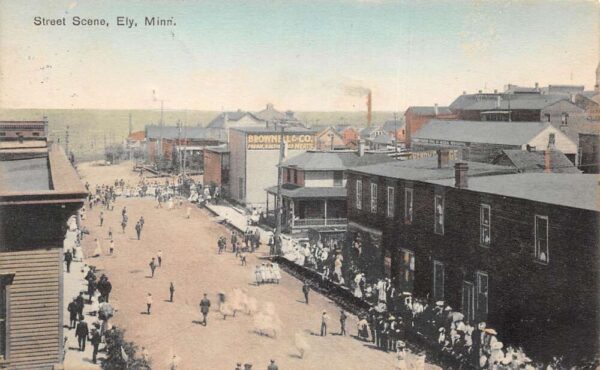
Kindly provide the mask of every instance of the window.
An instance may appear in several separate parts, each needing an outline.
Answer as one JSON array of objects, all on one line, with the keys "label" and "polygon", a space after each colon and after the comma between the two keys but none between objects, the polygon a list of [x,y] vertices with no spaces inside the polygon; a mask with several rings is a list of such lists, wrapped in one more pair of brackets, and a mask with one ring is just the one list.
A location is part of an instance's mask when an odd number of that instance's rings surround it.
[{"label": "window", "polygon": [[293,172],[293,182],[294,184],[298,184],[298,171],[294,169]]},{"label": "window", "polygon": [[491,242],[491,209],[490,205],[485,204],[481,204],[480,213],[480,242],[482,246],[488,247]]},{"label": "window", "polygon": [[413,251],[405,249],[401,249],[400,253],[401,257],[400,266],[400,287],[403,292],[410,292],[412,293],[414,285],[415,258]]},{"label": "window", "polygon": [[36,132],[35,132],[31,135],[36,136],[40,136],[40,133]]},{"label": "window", "polygon": [[443,263],[434,260],[433,277],[433,295],[434,301],[444,301],[444,267]]},{"label": "window", "polygon": [[434,208],[435,215],[434,220],[434,231],[436,234],[443,235],[444,233],[444,200],[442,195],[435,195]]},{"label": "window", "polygon": [[536,215],[535,218],[535,257],[537,261],[544,263],[549,263],[548,237],[548,217]]},{"label": "window", "polygon": [[292,170],[290,168],[286,168],[286,174],[287,182],[290,183],[292,182]]},{"label": "window", "polygon": [[7,335],[6,330],[6,320],[7,322],[6,307],[7,303],[6,296],[6,285],[1,281],[3,277],[0,277],[0,359],[4,359],[6,355],[6,339]]},{"label": "window", "polygon": [[335,187],[339,187],[343,186],[343,171],[334,171],[333,173],[334,185]]},{"label": "window", "polygon": [[388,185],[387,190],[387,216],[390,217],[394,217],[394,205],[395,207],[394,196],[395,192],[394,191],[394,187]]},{"label": "window", "polygon": [[406,188],[405,191],[405,198],[404,213],[405,223],[409,224],[412,223],[413,219],[413,189],[411,188]]},{"label": "window", "polygon": [[477,307],[477,315],[476,319],[479,321],[487,321],[488,305],[488,294],[489,288],[488,281],[488,277],[487,273],[481,271],[477,271],[476,276],[476,280],[477,288],[476,292],[477,300],[476,299]]},{"label": "window", "polygon": [[239,200],[244,200],[244,195],[245,191],[244,186],[245,188],[245,180],[243,177],[239,177],[238,180],[238,186],[239,186],[238,190]]},{"label": "window", "polygon": [[370,208],[372,213],[376,213],[377,211],[377,184],[375,183],[371,183],[370,186]]},{"label": "window", "polygon": [[463,281],[462,304],[462,312],[467,322],[473,322],[475,318],[475,314],[474,305],[475,304],[474,297],[474,286],[472,282],[467,281]]},{"label": "window", "polygon": [[362,180],[358,179],[356,181],[356,209],[362,209]]}]

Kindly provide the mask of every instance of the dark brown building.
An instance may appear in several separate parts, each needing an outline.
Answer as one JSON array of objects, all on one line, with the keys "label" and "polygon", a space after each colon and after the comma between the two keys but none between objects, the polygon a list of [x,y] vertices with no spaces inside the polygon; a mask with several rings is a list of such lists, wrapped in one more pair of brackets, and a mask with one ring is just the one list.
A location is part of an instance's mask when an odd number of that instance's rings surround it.
[{"label": "dark brown building", "polygon": [[216,147],[209,147],[205,148],[203,153],[204,159],[204,168],[203,181],[204,185],[211,186],[213,185],[221,188],[221,194],[226,197],[228,196],[229,182],[229,172],[230,168],[229,157],[229,149],[225,146],[220,146]]},{"label": "dark brown building", "polygon": [[531,357],[548,361],[553,355],[564,355],[570,362],[597,354],[599,333],[598,303],[600,298],[598,237],[597,226],[599,221],[598,182],[595,176],[579,174],[530,173],[501,175],[491,167],[473,162],[439,169],[413,164],[392,163],[354,168],[348,172],[349,226],[349,244],[359,235],[365,242],[362,247],[364,268],[372,273],[390,277],[400,290],[433,302],[443,300],[455,310],[461,310],[469,322],[485,321],[499,332],[499,338],[507,344],[522,346]]}]

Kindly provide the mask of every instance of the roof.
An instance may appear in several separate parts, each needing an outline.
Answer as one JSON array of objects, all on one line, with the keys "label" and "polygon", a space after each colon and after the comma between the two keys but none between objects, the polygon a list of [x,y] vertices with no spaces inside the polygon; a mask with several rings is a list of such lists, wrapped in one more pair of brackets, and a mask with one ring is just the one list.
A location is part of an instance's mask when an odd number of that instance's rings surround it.
[{"label": "roof", "polygon": [[[420,180],[437,179],[454,178],[455,173],[454,164],[461,161],[450,160],[447,167],[438,168],[437,163],[437,157],[431,157],[417,160],[396,161],[350,168],[349,170],[353,172],[384,177],[409,180]],[[494,165],[480,162],[466,162],[469,168],[468,171],[469,176],[483,176],[497,174],[515,173],[516,169],[510,167]]]},{"label": "roof", "polygon": [[378,144],[386,144],[390,145],[394,143],[394,138],[387,135],[380,135],[370,141],[373,143]]},{"label": "roof", "polygon": [[4,192],[23,192],[47,190],[51,190],[49,165],[47,155],[40,158],[31,158],[16,160],[6,160],[0,161],[0,189]]},{"label": "roof", "polygon": [[394,161],[394,159],[385,154],[377,153],[365,153],[361,158],[356,151],[313,151],[311,150],[293,157],[282,163],[282,167],[294,167],[308,171],[328,171],[326,170],[342,171],[352,167],[378,163]]},{"label": "roof", "polygon": [[449,120],[431,120],[428,124],[424,125],[419,131],[412,135],[413,139],[426,139],[450,141],[513,145],[525,145],[542,132],[552,126],[546,122],[519,122],[475,121]]},{"label": "roof", "polygon": [[455,110],[496,110],[500,109],[505,110],[509,109],[514,110],[540,110],[557,102],[563,100],[569,102],[569,97],[563,94],[541,94],[537,93],[519,93],[515,94],[511,93],[491,94],[487,93],[477,94],[463,94],[456,98],[452,104],[450,104],[450,109]]},{"label": "roof", "polygon": [[[340,187],[304,187],[291,184],[282,184],[282,196],[289,198],[345,198],[347,195],[346,187],[338,186]],[[266,189],[267,192],[273,194],[277,194],[277,186],[273,186]]]},{"label": "roof", "polygon": [[[406,109],[407,113],[410,110],[412,114],[423,116],[436,116],[435,110],[435,106],[411,106]],[[444,106],[442,107],[438,107],[438,114],[436,115],[443,115],[452,114],[452,112],[449,107]]]},{"label": "roof", "polygon": [[134,141],[141,141],[145,140],[145,131],[135,131],[128,135],[127,140]]},{"label": "roof", "polygon": [[[254,133],[271,134],[280,134],[282,130],[272,127],[257,126],[253,127],[233,127],[229,129],[250,134]],[[302,127],[294,126],[288,126],[290,127],[285,127],[284,132],[286,134],[315,134],[317,130]]]},{"label": "roof", "polygon": [[[598,196],[600,188],[597,174],[567,174],[545,173],[522,173],[520,174],[504,175],[485,177],[469,178],[467,190],[535,201],[545,203],[595,211],[600,211]],[[428,181],[433,183],[450,186],[454,185],[454,179],[444,179],[446,180]]]},{"label": "roof", "polygon": [[405,124],[404,120],[386,120],[382,128],[384,131],[388,132],[392,132],[400,130],[404,128]]},{"label": "roof", "polygon": [[299,123],[298,119],[294,115],[292,111],[281,112],[275,109],[274,108],[273,104],[269,103],[266,106],[266,108],[258,112],[254,113],[254,116],[263,121],[269,122],[278,121],[286,121],[295,123]]},{"label": "roof", "polygon": [[239,110],[235,111],[223,112],[216,117],[208,123],[207,128],[225,128],[225,116],[227,116],[227,121],[238,121],[247,115],[254,119],[254,120],[259,121],[260,119],[255,116],[251,113]]},{"label": "roof", "polygon": [[217,129],[194,126],[180,128],[176,126],[168,126],[146,125],[146,137],[149,139],[179,139],[177,138],[188,139],[223,140],[221,132]]},{"label": "roof", "polygon": [[503,150],[503,155],[507,157],[510,161],[519,171],[526,172],[544,172],[546,165],[546,156],[548,156],[548,163],[550,167],[550,171],[554,173],[581,173],[565,155],[561,151],[555,150],[536,151],[518,150]]}]

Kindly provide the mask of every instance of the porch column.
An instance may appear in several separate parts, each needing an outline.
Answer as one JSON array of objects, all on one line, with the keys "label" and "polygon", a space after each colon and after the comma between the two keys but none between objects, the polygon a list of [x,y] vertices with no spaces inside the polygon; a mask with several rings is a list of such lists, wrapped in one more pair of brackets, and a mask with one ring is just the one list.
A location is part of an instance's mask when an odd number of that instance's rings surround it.
[{"label": "porch column", "polygon": [[292,229],[294,227],[295,217],[295,202],[292,198],[290,203],[291,217],[291,225]]},{"label": "porch column", "polygon": [[324,201],[324,217],[325,215],[324,225],[327,226],[327,217],[328,219],[327,210],[327,205],[328,203],[326,198]]},{"label": "porch column", "polygon": [[266,203],[266,214],[268,218],[269,210],[269,200],[270,194],[271,193],[267,192]]}]

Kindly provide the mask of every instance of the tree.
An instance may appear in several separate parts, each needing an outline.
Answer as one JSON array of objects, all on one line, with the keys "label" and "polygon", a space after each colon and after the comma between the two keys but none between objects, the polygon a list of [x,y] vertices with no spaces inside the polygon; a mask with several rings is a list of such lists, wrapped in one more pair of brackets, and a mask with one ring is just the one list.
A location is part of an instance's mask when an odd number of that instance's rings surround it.
[{"label": "tree", "polygon": [[151,362],[140,358],[136,357],[137,347],[134,343],[126,341],[124,338],[125,331],[113,326],[113,328],[105,332],[106,348],[106,358],[102,363],[102,369],[107,370],[119,370],[123,369],[136,370],[147,370],[151,369]]}]

